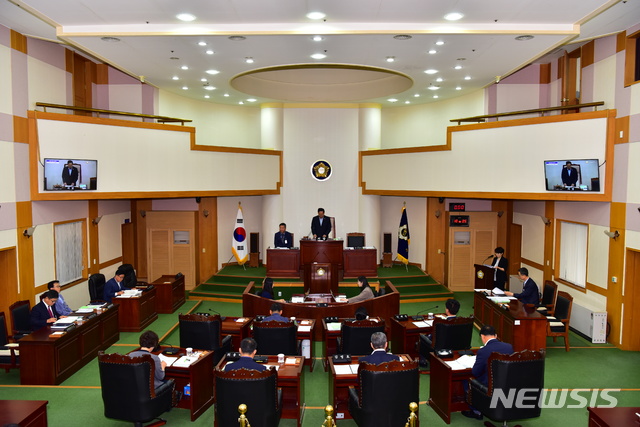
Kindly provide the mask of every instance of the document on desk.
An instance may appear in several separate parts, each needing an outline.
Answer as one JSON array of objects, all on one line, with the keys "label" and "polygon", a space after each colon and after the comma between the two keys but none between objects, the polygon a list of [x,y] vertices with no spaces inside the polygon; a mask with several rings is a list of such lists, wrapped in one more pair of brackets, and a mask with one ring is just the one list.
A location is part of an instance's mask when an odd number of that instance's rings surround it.
[{"label": "document on desk", "polygon": [[177,367],[187,368],[198,360],[198,357],[196,357],[182,356],[174,362],[172,366]]},{"label": "document on desk", "polygon": [[341,328],[341,323],[339,322],[330,322],[332,323],[327,323],[327,329],[330,331],[339,331]]},{"label": "document on desk", "polygon": [[85,317],[79,316],[69,316],[67,317],[61,318],[54,322],[54,325],[62,323],[63,324],[67,324],[72,323],[84,318]]},{"label": "document on desk", "polygon": [[336,375],[349,375],[356,374],[358,369],[359,364],[334,364],[334,369],[336,373]]},{"label": "document on desk", "polygon": [[304,326],[300,325],[302,326],[298,326],[298,332],[310,332],[311,330],[311,326]]},{"label": "document on desk", "polygon": [[416,327],[421,328],[431,327],[433,323],[433,321],[415,321],[413,322],[412,322]]},{"label": "document on desk", "polygon": [[246,319],[244,318],[239,318],[234,321],[237,323],[241,323],[245,322]]},{"label": "document on desk", "polygon": [[278,365],[266,364],[264,365],[266,369],[270,369],[271,367],[275,368],[276,371],[278,371],[280,366]]},{"label": "document on desk", "polygon": [[76,313],[92,313],[96,307],[97,306],[85,306],[78,308],[76,311]]},{"label": "document on desk", "polygon": [[450,366],[452,370],[460,370],[471,369],[475,363],[476,356],[462,355],[458,359],[451,361],[445,361],[446,364]]},{"label": "document on desk", "polygon": [[507,296],[501,297],[491,296],[493,297],[488,297],[490,300],[496,303],[509,303],[509,302],[511,299],[511,297],[505,297]]},{"label": "document on desk", "polygon": [[166,356],[161,353],[157,355],[158,356],[160,360],[165,362],[167,366],[171,366],[179,359],[176,357],[170,357]]},{"label": "document on desk", "polygon": [[[11,351],[10,349],[6,349],[4,350],[0,350],[0,356],[11,356]],[[15,349],[17,350],[14,350],[14,354],[17,356],[19,356],[19,350]]]}]

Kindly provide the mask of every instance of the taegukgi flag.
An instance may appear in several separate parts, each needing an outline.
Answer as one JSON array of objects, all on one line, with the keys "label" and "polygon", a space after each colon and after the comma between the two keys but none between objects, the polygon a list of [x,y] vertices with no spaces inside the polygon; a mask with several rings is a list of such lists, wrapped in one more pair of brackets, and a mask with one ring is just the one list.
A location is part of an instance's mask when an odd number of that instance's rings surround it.
[{"label": "taegukgi flag", "polygon": [[248,259],[247,236],[246,231],[244,227],[243,212],[239,202],[238,208],[233,235],[232,251],[239,265],[243,265]]},{"label": "taegukgi flag", "polygon": [[406,211],[406,207],[402,207],[402,213],[398,233],[398,242],[397,247],[398,257],[404,264],[408,264],[410,236],[407,215]]}]

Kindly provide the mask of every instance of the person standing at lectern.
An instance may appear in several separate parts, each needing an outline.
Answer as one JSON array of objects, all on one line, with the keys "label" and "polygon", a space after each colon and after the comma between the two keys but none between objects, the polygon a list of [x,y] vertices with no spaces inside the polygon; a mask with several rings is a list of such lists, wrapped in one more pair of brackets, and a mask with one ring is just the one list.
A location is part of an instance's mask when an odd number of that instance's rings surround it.
[{"label": "person standing at lectern", "polygon": [[274,248],[292,248],[293,244],[293,239],[291,234],[286,229],[286,223],[279,223],[279,232],[275,233],[274,240]]},{"label": "person standing at lectern", "polygon": [[311,229],[314,239],[323,240],[327,239],[332,229],[330,218],[325,216],[325,210],[319,207],[317,216],[313,217],[311,225]]},{"label": "person standing at lectern", "polygon": [[494,269],[494,286],[504,291],[507,277],[507,273],[508,261],[504,256],[504,248],[498,246],[494,251],[495,255],[491,264]]},{"label": "person standing at lectern", "polygon": [[61,177],[63,182],[65,186],[71,186],[75,187],[78,179],[78,169],[73,166],[73,163],[70,159],[65,166],[62,171]]},{"label": "person standing at lectern", "polygon": [[569,161],[567,161],[561,172],[561,178],[564,186],[569,187],[575,187],[577,183],[578,179],[578,174],[577,169],[572,167],[572,163]]},{"label": "person standing at lectern", "polygon": [[359,302],[375,298],[375,295],[369,284],[367,279],[363,276],[358,277],[358,278],[358,285],[361,289],[360,294],[352,298],[349,298],[348,301],[350,303]]}]

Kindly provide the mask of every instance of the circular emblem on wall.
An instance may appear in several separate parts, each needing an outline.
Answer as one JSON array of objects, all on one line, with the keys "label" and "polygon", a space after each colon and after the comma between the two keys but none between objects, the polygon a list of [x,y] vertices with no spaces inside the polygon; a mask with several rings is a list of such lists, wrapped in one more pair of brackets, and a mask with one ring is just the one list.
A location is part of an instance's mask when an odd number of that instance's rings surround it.
[{"label": "circular emblem on wall", "polygon": [[319,180],[317,181],[322,181],[326,180],[330,178],[332,172],[332,168],[329,162],[325,160],[318,160],[312,164],[310,172],[314,179]]}]

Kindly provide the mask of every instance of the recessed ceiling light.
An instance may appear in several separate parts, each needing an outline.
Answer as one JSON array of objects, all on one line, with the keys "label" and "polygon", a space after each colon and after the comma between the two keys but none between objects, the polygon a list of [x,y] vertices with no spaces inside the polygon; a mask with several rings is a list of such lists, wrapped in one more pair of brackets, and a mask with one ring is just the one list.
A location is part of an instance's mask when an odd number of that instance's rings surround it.
[{"label": "recessed ceiling light", "polygon": [[114,43],[122,41],[119,38],[115,37],[105,36],[106,37],[101,37],[101,40],[105,42],[109,42]]},{"label": "recessed ceiling light", "polygon": [[232,41],[242,41],[246,40],[246,38],[245,36],[235,35],[233,36],[229,36],[228,39]]},{"label": "recessed ceiling light", "polygon": [[176,18],[182,21],[186,22],[190,22],[195,20],[196,18],[197,17],[193,15],[188,13],[182,13],[177,15],[176,14]]},{"label": "recessed ceiling light", "polygon": [[211,97],[209,95],[205,95],[204,98],[208,99]]},{"label": "recessed ceiling light", "polygon": [[420,97],[420,94],[416,93],[415,95],[414,93],[414,97]]},{"label": "recessed ceiling light", "polygon": [[198,45],[201,46],[206,46],[207,44],[206,42],[202,41],[198,42]]},{"label": "recessed ceiling light", "polygon": [[171,57],[168,59],[173,60],[178,60],[181,58],[177,57]]},{"label": "recessed ceiling light", "polygon": [[318,35],[317,35],[313,37],[312,40],[318,42],[323,40],[323,37]]},{"label": "recessed ceiling light", "polygon": [[450,13],[449,13],[444,16],[444,19],[450,21],[456,21],[462,18],[464,15],[460,13],[454,12]]},{"label": "recessed ceiling light", "polygon": [[458,86],[454,89],[459,90],[463,89],[459,86]]},{"label": "recessed ceiling light", "polygon": [[188,90],[188,87],[187,86],[183,86],[182,89],[184,90]]},{"label": "recessed ceiling light", "polygon": [[443,80],[443,78],[439,77],[436,79],[436,82],[442,82]]},{"label": "recessed ceiling light", "polygon": [[244,105],[244,102],[243,101],[239,101],[240,106],[241,105]]},{"label": "recessed ceiling light", "polygon": [[216,89],[216,87],[207,85],[206,86],[205,84],[204,89],[207,90],[211,91]]},{"label": "recessed ceiling light", "polygon": [[411,35],[401,34],[399,35],[395,35],[393,38],[397,40],[408,40],[412,38],[412,36]]},{"label": "recessed ceiling light", "polygon": [[398,99],[393,98],[389,98],[391,99],[388,99],[388,101],[394,103],[398,101]]},{"label": "recessed ceiling light", "polygon": [[463,69],[462,68],[462,66],[461,65],[457,65],[453,68],[457,70]]},{"label": "recessed ceiling light", "polygon": [[440,97],[438,95],[434,95],[433,97],[434,99],[438,99]]},{"label": "recessed ceiling light", "polygon": [[246,57],[245,60],[246,63],[250,64],[254,63],[254,59],[251,57]]},{"label": "recessed ceiling light", "polygon": [[469,80],[472,78],[469,76],[465,76],[464,78],[465,80]]},{"label": "recessed ceiling light", "polygon": [[406,100],[408,101],[405,101],[405,104],[410,104],[410,101]]},{"label": "recessed ceiling light", "polygon": [[201,78],[201,82],[207,82],[207,78]]},{"label": "recessed ceiling light", "polygon": [[227,97],[231,96],[227,93],[226,93],[222,96]]},{"label": "recessed ceiling light", "polygon": [[220,71],[213,69],[209,69],[211,70],[206,70],[206,73],[211,75],[215,75],[220,73]]},{"label": "recessed ceiling light", "polygon": [[324,19],[326,16],[327,15],[321,12],[315,11],[316,12],[311,12],[307,13],[306,17],[310,19],[315,20]]},{"label": "recessed ceiling light", "polygon": [[311,55],[311,58],[316,59],[322,59],[326,58],[327,55],[320,53],[316,53]]},{"label": "recessed ceiling light", "polygon": [[212,50],[208,50],[207,49],[206,54],[211,55],[215,54],[214,53],[214,51]]},{"label": "recessed ceiling light", "polygon": [[395,57],[393,56],[387,56],[386,58],[386,62],[393,62],[395,61]]},{"label": "recessed ceiling light", "polygon": [[440,87],[439,86],[431,85],[427,87],[429,88],[427,89],[432,90],[438,90]]},{"label": "recessed ceiling light", "polygon": [[427,74],[434,74],[438,72],[438,70],[432,69],[428,69],[424,71]]},{"label": "recessed ceiling light", "polygon": [[535,37],[532,35],[523,35],[515,37],[515,40],[520,41],[527,41],[532,39]]},{"label": "recessed ceiling light", "polygon": [[430,54],[436,54],[437,52],[436,50],[432,49],[427,52]]},{"label": "recessed ceiling light", "polygon": [[247,99],[248,102],[256,102],[256,99],[252,98]]},{"label": "recessed ceiling light", "polygon": [[443,45],[446,43],[443,41],[437,41],[435,44],[439,46]]},{"label": "recessed ceiling light", "polygon": [[178,76],[174,76],[173,75],[172,80],[179,80],[179,77]]},{"label": "recessed ceiling light", "polygon": [[184,70],[188,70],[189,68],[188,66],[184,65],[180,67],[182,68],[180,69]]}]

